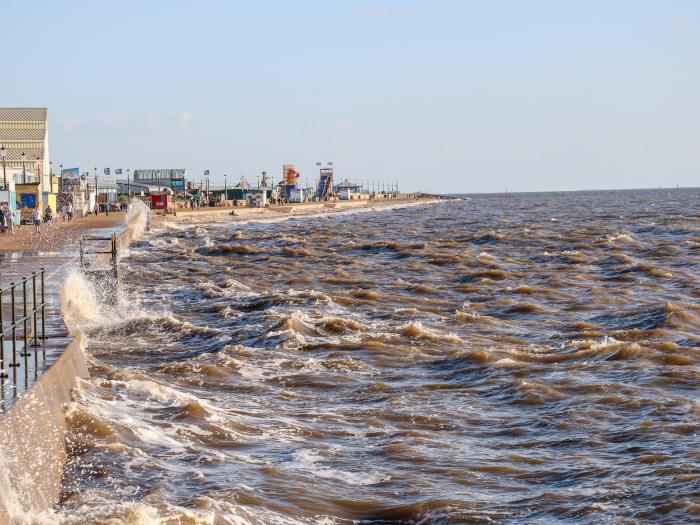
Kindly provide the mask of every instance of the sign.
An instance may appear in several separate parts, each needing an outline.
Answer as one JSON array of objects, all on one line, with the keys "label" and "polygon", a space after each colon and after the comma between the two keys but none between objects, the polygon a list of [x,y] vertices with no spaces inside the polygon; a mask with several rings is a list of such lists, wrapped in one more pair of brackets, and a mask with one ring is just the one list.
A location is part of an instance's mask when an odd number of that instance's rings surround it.
[{"label": "sign", "polygon": [[76,179],[74,180],[80,179],[80,175],[79,168],[66,168],[61,170],[61,178],[68,179]]},{"label": "sign", "polygon": [[110,168],[108,167],[106,168],[104,168],[104,175],[109,176],[110,174]]},{"label": "sign", "polygon": [[184,190],[185,188],[184,180],[172,180],[170,181],[172,189],[179,190]]},{"label": "sign", "polygon": [[209,174],[209,170],[205,170],[204,173],[205,176],[208,176]]},{"label": "sign", "polygon": [[122,169],[116,169],[115,172],[116,175],[121,175],[122,173]]},{"label": "sign", "polygon": [[29,208],[33,209],[37,207],[36,194],[32,193],[24,193],[20,195],[21,201],[21,208]]}]

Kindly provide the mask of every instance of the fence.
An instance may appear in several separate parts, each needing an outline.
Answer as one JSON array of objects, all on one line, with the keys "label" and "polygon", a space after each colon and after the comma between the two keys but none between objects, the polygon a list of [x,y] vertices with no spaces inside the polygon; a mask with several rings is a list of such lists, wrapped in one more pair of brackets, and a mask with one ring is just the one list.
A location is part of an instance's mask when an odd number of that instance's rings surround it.
[{"label": "fence", "polygon": [[[23,366],[25,379],[25,388],[28,380],[30,351],[30,346],[34,348],[34,377],[38,375],[39,366],[38,359],[40,341],[46,340],[46,327],[45,312],[46,302],[44,281],[45,277],[45,268],[41,269],[4,288],[0,288],[0,380],[2,384],[2,394],[4,399],[4,383],[9,376],[6,371],[6,365],[12,370],[13,382],[17,386],[17,369]],[[9,350],[11,346],[11,362],[6,364],[6,354]],[[45,361],[45,349],[42,349],[42,356]],[[22,362],[18,362],[18,357],[23,358]]]}]

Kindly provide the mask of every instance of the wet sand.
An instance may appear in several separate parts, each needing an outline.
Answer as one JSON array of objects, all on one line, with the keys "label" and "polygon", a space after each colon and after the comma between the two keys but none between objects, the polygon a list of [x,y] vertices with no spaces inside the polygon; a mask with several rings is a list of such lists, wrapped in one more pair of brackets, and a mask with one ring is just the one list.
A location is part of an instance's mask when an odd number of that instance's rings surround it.
[{"label": "wet sand", "polygon": [[[224,220],[232,222],[281,217],[286,216],[305,216],[336,212],[359,208],[373,208],[399,205],[416,202],[428,202],[435,199],[429,198],[400,197],[393,199],[361,200],[344,201],[340,200],[324,202],[291,203],[271,206],[264,208],[232,207],[210,207],[194,209],[178,209],[175,215],[164,215],[160,212],[152,212],[150,224],[157,225],[165,221],[190,223],[209,222],[220,222]],[[235,211],[235,215],[230,214]]]}]

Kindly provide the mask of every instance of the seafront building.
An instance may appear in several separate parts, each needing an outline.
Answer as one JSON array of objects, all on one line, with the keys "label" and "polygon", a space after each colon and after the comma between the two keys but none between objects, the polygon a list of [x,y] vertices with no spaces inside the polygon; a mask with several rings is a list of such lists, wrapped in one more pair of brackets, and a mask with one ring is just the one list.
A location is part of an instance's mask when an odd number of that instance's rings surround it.
[{"label": "seafront building", "polygon": [[175,190],[181,191],[185,190],[187,174],[187,169],[136,169],[133,173],[133,181],[149,185],[158,186],[165,186]]},{"label": "seafront building", "polygon": [[50,168],[47,122],[47,108],[37,107],[0,107],[0,187],[5,192],[2,197],[4,204],[14,207],[19,207],[21,216],[25,219],[36,206],[44,209],[49,205],[55,212],[56,206],[56,194],[58,190],[58,179],[52,176]]}]

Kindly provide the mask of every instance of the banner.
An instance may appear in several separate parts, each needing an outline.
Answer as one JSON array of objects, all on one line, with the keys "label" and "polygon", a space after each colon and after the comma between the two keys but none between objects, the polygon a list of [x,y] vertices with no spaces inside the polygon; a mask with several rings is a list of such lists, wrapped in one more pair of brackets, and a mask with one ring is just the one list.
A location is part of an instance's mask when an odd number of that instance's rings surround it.
[{"label": "banner", "polygon": [[37,205],[37,201],[35,193],[25,193],[20,195],[21,207],[27,209],[34,209]]},{"label": "banner", "polygon": [[185,188],[184,180],[172,180],[170,181],[172,189],[180,190],[184,190]]},{"label": "banner", "polygon": [[79,168],[66,168],[61,170],[61,178],[68,179],[80,179],[80,175]]}]

